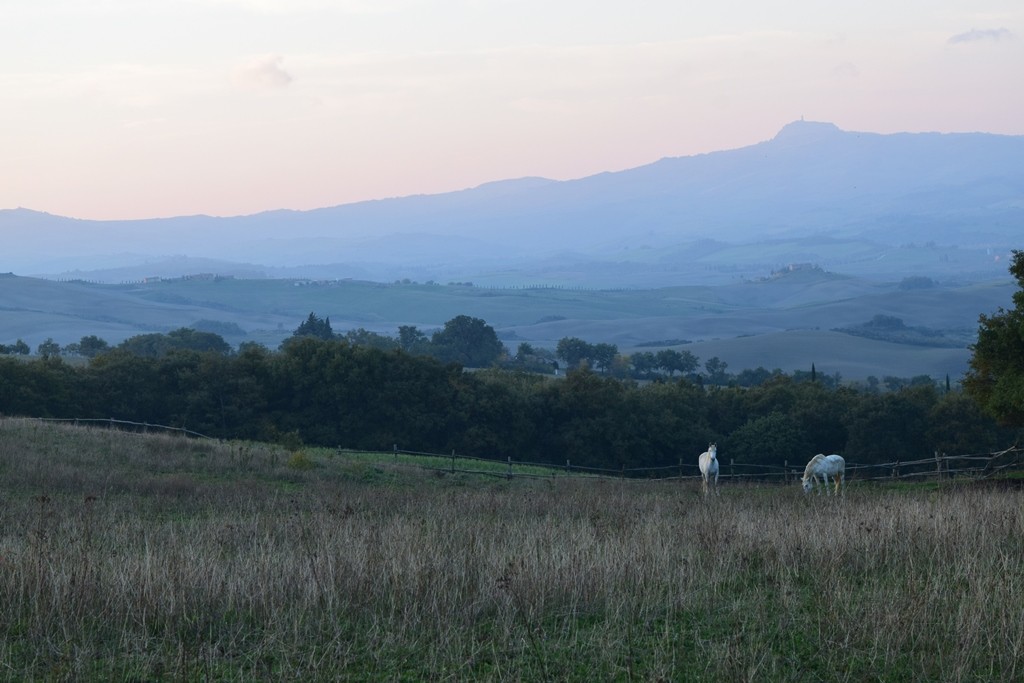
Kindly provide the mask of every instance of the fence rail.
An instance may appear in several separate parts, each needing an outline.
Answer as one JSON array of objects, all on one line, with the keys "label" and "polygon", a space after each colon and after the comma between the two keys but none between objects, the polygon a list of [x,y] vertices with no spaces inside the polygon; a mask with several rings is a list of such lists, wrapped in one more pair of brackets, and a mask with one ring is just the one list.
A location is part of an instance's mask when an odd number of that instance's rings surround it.
[{"label": "fence rail", "polygon": [[43,422],[56,422],[77,425],[87,425],[106,426],[113,428],[146,432],[150,430],[178,433],[191,437],[216,440],[215,438],[185,428],[142,422],[137,422],[112,418],[25,418]]},{"label": "fence rail", "polygon": [[[503,471],[494,470],[495,459],[455,453],[446,454],[400,449],[396,443],[391,452],[378,452],[382,456],[390,455],[397,461],[400,455],[439,459],[438,465],[414,463],[416,467],[428,470],[502,477],[548,478],[558,476],[571,476],[643,480],[674,480],[701,479],[697,463],[680,460],[674,465],[612,469],[572,464],[568,459],[563,465],[506,459]],[[1024,449],[1015,445],[1003,450],[994,452],[949,455],[937,452],[931,457],[914,460],[867,464],[847,463],[846,470],[847,480],[871,481],[950,478],[955,476],[982,479],[1009,471],[1024,470]],[[802,477],[803,464],[785,462],[782,466],[745,463],[720,460],[720,479],[735,481],[796,481]],[[189,437],[216,440],[212,437],[185,428],[110,418],[25,418],[45,422],[58,422],[79,425],[106,426],[113,429],[178,433]],[[489,463],[491,468],[472,467],[472,463]]]},{"label": "fence rail", "polygon": [[[867,464],[847,463],[847,480],[875,481],[913,479],[942,479],[956,476],[983,479],[1007,471],[1024,470],[1024,449],[1014,446],[997,452],[951,455],[936,453],[933,457],[914,460]],[[641,480],[696,480],[701,478],[697,463],[679,461],[676,465],[615,469],[573,465],[567,460],[564,466],[507,459],[507,472],[501,473],[461,468],[456,462],[463,461],[497,462],[492,459],[460,455],[454,451],[449,455],[402,450],[395,445],[391,453],[396,460],[401,455],[421,456],[448,459],[448,466],[416,465],[424,469],[514,477],[582,476]],[[797,481],[803,476],[803,465],[769,465],[738,463],[731,458],[728,463],[720,462],[720,479],[738,481]],[[516,467],[546,470],[547,475],[517,471]],[[963,462],[978,463],[973,466],[962,466]],[[950,466],[959,462],[961,466]]]}]

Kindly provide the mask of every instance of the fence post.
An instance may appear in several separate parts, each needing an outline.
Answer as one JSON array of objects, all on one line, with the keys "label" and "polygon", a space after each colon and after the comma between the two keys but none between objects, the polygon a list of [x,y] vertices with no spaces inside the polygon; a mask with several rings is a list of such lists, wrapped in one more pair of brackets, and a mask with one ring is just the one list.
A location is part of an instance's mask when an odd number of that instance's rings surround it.
[{"label": "fence post", "polygon": [[783,480],[784,484],[788,484],[790,475],[788,465],[788,459],[784,460],[784,465]]},{"label": "fence post", "polygon": [[453,473],[454,475],[455,469],[455,449],[452,450],[451,459],[451,473]]},{"label": "fence post", "polygon": [[730,458],[729,464],[730,472],[729,476],[731,480],[734,480],[735,476],[734,471],[734,459]]},{"label": "fence post", "polygon": [[942,480],[942,462],[939,452],[936,450],[934,454],[936,466],[936,476],[938,480]]},{"label": "fence post", "polygon": [[892,471],[892,478],[898,479],[900,475],[900,461],[898,460],[894,462],[894,467]]},{"label": "fence post", "polygon": [[566,458],[566,463],[565,467],[566,473],[568,476],[570,473],[570,460]]},{"label": "fence post", "polygon": [[679,457],[679,477],[683,479],[683,459]]},{"label": "fence post", "polygon": [[398,451],[397,444],[393,444],[393,452],[394,462],[397,463],[398,455]]}]

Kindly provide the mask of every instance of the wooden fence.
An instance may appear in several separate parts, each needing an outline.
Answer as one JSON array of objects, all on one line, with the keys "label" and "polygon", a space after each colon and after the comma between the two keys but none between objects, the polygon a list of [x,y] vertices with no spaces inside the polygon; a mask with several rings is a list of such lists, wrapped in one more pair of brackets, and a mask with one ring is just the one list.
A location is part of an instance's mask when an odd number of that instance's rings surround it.
[{"label": "wooden fence", "polygon": [[[580,476],[641,480],[700,479],[696,458],[679,460],[677,465],[634,468],[622,467],[615,469],[575,465],[566,459],[564,466],[517,460],[507,457],[504,468],[494,469],[495,459],[458,454],[454,450],[449,454],[403,450],[396,443],[390,453],[379,453],[385,457],[389,454],[396,462],[401,455],[437,460],[437,465],[416,461],[413,465],[427,470],[492,476],[548,478],[559,476]],[[869,464],[846,463],[846,481],[921,480],[938,480],[956,477],[975,479],[989,478],[1012,471],[1024,470],[1024,448],[1013,446],[998,452],[950,455],[936,451],[932,457],[914,460]],[[731,458],[727,461],[720,460],[720,480],[739,482],[747,481],[791,483],[801,479],[806,462],[784,462],[783,466],[740,463]],[[194,438],[215,439],[194,431],[178,427],[105,418],[93,419],[73,418],[35,418],[42,421],[101,426],[138,432],[159,431],[177,433]]]},{"label": "wooden fence", "polygon": [[[401,454],[442,459],[446,464],[436,466],[420,463],[415,466],[431,470],[508,477],[534,477],[583,476],[640,480],[699,479],[700,475],[697,463],[680,461],[674,466],[611,469],[573,465],[568,459],[564,466],[508,459],[504,471],[499,472],[493,469],[493,459],[462,455],[452,451],[450,455],[403,450],[394,445],[392,454],[396,462]],[[871,464],[846,463],[846,481],[921,480],[933,480],[957,477],[976,479],[988,478],[1011,471],[1024,470],[1024,449],[1014,446],[998,452],[957,455],[936,452],[932,458]],[[732,458],[728,462],[720,461],[720,480],[739,482],[746,481],[789,483],[800,481],[806,463],[791,464],[787,461],[781,466],[738,463]],[[472,462],[484,462],[492,464],[492,468],[473,467]]]},{"label": "wooden fence", "polygon": [[212,437],[183,428],[164,425],[107,418],[26,418],[44,422],[57,422],[76,425],[106,426],[126,431],[145,432],[151,431],[177,433],[196,438],[218,440]]}]

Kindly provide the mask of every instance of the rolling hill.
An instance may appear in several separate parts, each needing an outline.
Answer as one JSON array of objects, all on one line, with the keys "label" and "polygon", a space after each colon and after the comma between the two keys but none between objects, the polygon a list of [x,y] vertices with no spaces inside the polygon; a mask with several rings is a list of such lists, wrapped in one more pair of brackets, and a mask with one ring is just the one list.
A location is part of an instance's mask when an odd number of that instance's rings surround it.
[{"label": "rolling hill", "polygon": [[[60,282],[9,275],[0,278],[0,344],[11,344],[22,338],[33,348],[48,337],[64,346],[92,333],[114,344],[139,333],[160,332],[212,322],[242,333],[225,336],[233,345],[250,340],[274,348],[312,312],[329,319],[336,333],[361,328],[394,336],[399,325],[414,325],[429,333],[457,315],[478,316],[494,327],[512,353],[521,341],[552,349],[562,337],[575,336],[592,343],[614,343],[624,353],[669,347],[687,349],[704,361],[715,356],[727,362],[731,372],[760,366],[787,371],[807,370],[813,362],[819,371],[849,378],[923,375],[960,377],[965,370],[979,315],[1011,305],[1014,284],[1007,278],[993,281],[911,287],[846,276],[808,267],[779,272],[771,277],[722,285],[692,285],[642,290],[565,287],[492,288],[463,284],[394,283],[200,277],[114,285],[78,281]],[[926,346],[862,337],[835,331],[867,323],[880,314],[938,333],[948,344]]]}]

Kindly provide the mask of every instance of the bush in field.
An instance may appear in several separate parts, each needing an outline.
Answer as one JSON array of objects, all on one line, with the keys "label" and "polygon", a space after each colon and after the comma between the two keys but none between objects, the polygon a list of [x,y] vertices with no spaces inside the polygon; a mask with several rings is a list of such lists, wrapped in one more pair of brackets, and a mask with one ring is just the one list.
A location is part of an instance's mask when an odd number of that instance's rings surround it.
[{"label": "bush in field", "polygon": [[289,468],[297,470],[307,470],[311,469],[315,466],[314,463],[308,454],[304,451],[299,450],[292,453],[287,462]]}]

